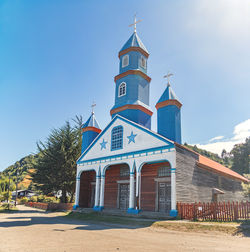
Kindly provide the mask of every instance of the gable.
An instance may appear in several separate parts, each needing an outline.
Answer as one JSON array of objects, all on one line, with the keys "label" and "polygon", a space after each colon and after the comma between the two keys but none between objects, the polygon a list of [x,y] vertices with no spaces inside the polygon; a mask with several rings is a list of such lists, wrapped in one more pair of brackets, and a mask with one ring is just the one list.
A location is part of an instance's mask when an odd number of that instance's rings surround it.
[{"label": "gable", "polygon": [[[93,142],[80,157],[77,163],[79,164],[88,160],[92,160],[106,157],[110,157],[120,155],[126,153],[136,154],[144,150],[154,150],[162,147],[167,148],[167,147],[171,148],[174,146],[173,142],[144,127],[118,115],[109,123],[109,124],[98,136]],[[115,128],[120,130],[118,134],[120,137],[121,133],[122,128],[122,143],[120,147],[120,141],[113,143],[118,139],[112,140],[112,130]],[[118,149],[114,149],[114,147],[118,147]]]}]

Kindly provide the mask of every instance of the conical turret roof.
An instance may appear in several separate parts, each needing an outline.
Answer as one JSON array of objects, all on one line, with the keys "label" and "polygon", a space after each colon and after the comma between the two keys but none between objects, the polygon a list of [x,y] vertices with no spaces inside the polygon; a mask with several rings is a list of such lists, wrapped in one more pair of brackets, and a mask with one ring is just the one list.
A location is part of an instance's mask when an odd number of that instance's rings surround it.
[{"label": "conical turret roof", "polygon": [[148,52],[146,48],[143,44],[136,32],[135,31],[124,45],[120,51],[120,52],[131,47],[138,47],[142,49],[147,53],[148,53]]},{"label": "conical turret roof", "polygon": [[100,129],[100,127],[96,119],[94,112],[92,112],[92,113],[88,120],[83,124],[82,128],[90,127],[94,127],[98,129]]},{"label": "conical turret roof", "polygon": [[167,87],[160,98],[157,103],[158,103],[168,100],[177,100],[178,102],[178,99],[176,95],[170,85],[169,83],[167,86]]}]

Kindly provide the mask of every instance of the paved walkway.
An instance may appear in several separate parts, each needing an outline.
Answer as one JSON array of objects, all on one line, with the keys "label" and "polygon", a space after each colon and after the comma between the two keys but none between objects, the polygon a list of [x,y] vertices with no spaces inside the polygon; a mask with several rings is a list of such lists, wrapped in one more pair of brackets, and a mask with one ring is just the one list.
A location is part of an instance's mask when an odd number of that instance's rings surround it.
[{"label": "paved walkway", "polygon": [[0,213],[0,252],[16,251],[21,252],[33,252],[31,251],[52,252],[63,251],[68,252],[72,251],[76,252],[81,251],[137,251],[172,251],[231,251],[249,251],[250,245],[250,238],[224,235],[199,234],[170,231],[163,229],[148,227],[126,227],[122,225],[103,224],[93,224],[61,217],[62,213],[48,213],[23,206],[19,206],[20,212],[6,214]]}]

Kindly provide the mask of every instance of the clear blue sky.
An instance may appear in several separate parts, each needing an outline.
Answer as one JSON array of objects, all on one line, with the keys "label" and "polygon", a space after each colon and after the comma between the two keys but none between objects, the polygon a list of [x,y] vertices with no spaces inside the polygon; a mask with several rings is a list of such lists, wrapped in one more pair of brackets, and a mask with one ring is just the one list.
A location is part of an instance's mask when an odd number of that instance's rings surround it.
[{"label": "clear blue sky", "polygon": [[[209,139],[219,136],[222,141],[228,141],[235,136],[236,126],[250,118],[250,9],[249,0],[235,1],[214,0],[138,1],[128,0],[124,1],[50,0],[37,1],[31,0],[1,0],[0,5],[0,151],[0,171],[24,156],[36,152],[36,142],[45,138],[53,128],[62,126],[65,121],[77,115],[82,115],[84,119],[88,119],[93,99],[97,103],[96,116],[103,129],[110,120],[109,111],[114,102],[114,76],[118,74],[118,52],[134,30],[128,26],[133,20],[133,16],[136,11],[138,18],[143,20],[137,27],[138,34],[150,53],[148,65],[148,74],[152,79],[150,105],[154,110],[153,127],[156,131],[156,114],[155,105],[166,86],[162,77],[169,71],[173,72],[172,86],[183,105],[182,110],[182,128],[183,142],[205,144],[209,143]],[[248,129],[242,131],[248,134]]]}]

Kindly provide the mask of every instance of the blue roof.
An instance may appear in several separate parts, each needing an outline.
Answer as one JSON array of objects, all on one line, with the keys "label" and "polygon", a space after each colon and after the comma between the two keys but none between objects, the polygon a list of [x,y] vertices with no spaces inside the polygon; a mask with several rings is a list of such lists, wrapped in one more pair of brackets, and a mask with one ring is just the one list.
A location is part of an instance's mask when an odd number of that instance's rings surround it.
[{"label": "blue roof", "polygon": [[163,102],[164,101],[172,99],[177,100],[178,100],[177,96],[176,95],[172,89],[169,83],[168,85],[164,92],[160,98],[157,103]]},{"label": "blue roof", "polygon": [[93,112],[92,113],[88,120],[83,124],[82,128],[90,127],[94,127],[100,129],[100,127],[97,121]]},{"label": "blue roof", "polygon": [[131,47],[139,47],[144,50],[144,51],[148,53],[148,52],[146,48],[143,44],[136,32],[134,32],[125,44],[120,51],[122,51]]}]

